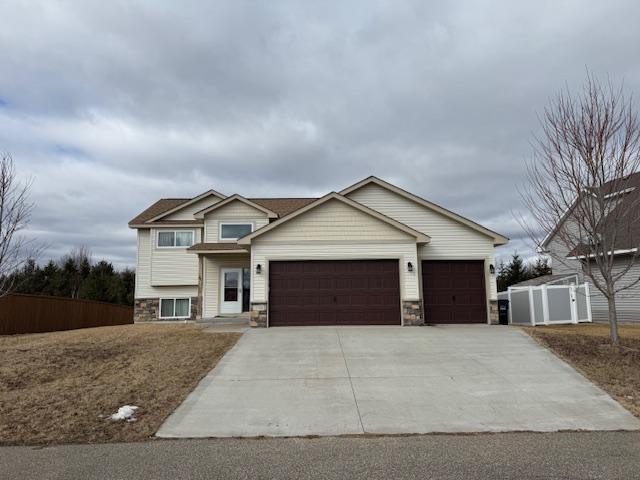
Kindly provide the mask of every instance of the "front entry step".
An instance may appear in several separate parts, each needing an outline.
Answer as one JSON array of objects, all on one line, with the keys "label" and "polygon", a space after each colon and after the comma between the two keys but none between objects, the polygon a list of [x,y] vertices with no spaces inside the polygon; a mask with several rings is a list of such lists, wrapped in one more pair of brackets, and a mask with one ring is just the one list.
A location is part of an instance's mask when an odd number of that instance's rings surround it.
[{"label": "front entry step", "polygon": [[200,319],[196,320],[197,325],[198,324],[221,325],[226,324],[248,324],[250,320],[248,313],[241,314],[230,316],[221,316],[205,318]]}]

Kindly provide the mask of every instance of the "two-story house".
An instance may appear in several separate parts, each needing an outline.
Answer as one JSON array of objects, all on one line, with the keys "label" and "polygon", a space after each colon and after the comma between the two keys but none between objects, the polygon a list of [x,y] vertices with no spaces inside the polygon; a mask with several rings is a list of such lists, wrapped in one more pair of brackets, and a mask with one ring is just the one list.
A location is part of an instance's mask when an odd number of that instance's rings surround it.
[{"label": "two-story house", "polygon": [[[625,322],[640,322],[640,283],[635,283],[640,277],[640,262],[637,258],[640,242],[640,172],[602,186],[609,203],[608,211],[603,212],[601,222],[604,228],[616,228],[615,244],[610,254],[613,259],[613,272],[620,275],[616,287],[631,286],[616,294],[617,320]],[[579,243],[574,239],[580,237],[578,228],[571,209],[541,243],[540,250],[552,257],[552,268],[554,276],[563,277],[574,277],[578,283],[589,282],[593,286],[589,289],[593,321],[607,321],[609,317],[608,310],[608,301],[601,291],[594,287],[593,282],[585,273],[584,262],[592,262],[592,272],[597,275],[598,270],[594,263],[593,254],[588,254],[588,239],[584,238],[585,247],[582,252],[580,247],[569,248],[567,243]],[[620,213],[616,208],[622,209]],[[562,240],[568,238],[569,242]]]},{"label": "two-story house", "polygon": [[193,319],[250,313],[255,326],[388,324],[393,325],[420,325],[425,323],[488,323],[497,321],[494,248],[507,242],[507,238],[472,221],[375,177],[369,177],[337,193],[332,192],[320,198],[246,198],[237,194],[229,196],[211,190],[193,198],[159,200],[132,220],[128,226],[137,230],[138,242],[135,295],[135,321],[171,319]]}]

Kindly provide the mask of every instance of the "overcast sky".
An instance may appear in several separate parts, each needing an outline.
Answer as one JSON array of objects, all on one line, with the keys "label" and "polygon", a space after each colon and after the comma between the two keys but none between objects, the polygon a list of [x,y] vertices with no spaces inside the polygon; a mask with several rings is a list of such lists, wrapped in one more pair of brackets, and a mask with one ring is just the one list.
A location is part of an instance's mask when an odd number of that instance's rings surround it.
[{"label": "overcast sky", "polygon": [[249,196],[314,196],[341,189],[372,173],[512,238],[511,244],[498,250],[501,256],[528,249],[510,210],[521,208],[516,186],[522,179],[525,160],[531,156],[530,140],[537,127],[537,114],[561,87],[578,88],[588,66],[595,74],[624,82],[630,94],[640,92],[640,3],[636,1],[437,2],[429,1],[170,1],[5,1],[0,2],[0,150],[11,153],[22,178],[34,177],[32,198],[36,205],[29,232],[47,242],[46,258],[59,256],[74,246],[87,245],[95,256],[122,266],[135,263],[135,232],[127,228],[127,221],[160,197],[190,197],[209,189]]}]

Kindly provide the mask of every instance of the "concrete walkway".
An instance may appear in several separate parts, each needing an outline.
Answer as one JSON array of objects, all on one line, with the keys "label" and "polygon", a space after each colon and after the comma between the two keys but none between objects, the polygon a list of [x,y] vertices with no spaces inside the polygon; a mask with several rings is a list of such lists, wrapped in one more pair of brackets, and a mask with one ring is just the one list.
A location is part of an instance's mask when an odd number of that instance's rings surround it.
[{"label": "concrete walkway", "polygon": [[444,327],[301,327],[252,330],[246,333],[161,427],[157,435],[161,437],[199,437],[284,436],[450,432],[538,431],[575,430],[640,430],[640,422],[602,391],[516,328],[495,326],[448,326]]}]

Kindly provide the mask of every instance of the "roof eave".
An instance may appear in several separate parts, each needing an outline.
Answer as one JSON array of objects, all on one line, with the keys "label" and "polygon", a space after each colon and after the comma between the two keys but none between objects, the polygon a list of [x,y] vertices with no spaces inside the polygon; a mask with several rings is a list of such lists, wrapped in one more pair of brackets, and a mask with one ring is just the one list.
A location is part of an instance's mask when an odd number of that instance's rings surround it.
[{"label": "roof eave", "polygon": [[180,223],[172,224],[152,223],[132,224],[128,224],[128,227],[132,229],[160,228],[196,228],[203,227],[205,223],[190,223],[178,224]]},{"label": "roof eave", "polygon": [[340,191],[341,195],[345,196],[354,191],[357,190],[370,183],[374,183],[378,185],[417,203],[435,210],[439,213],[455,220],[462,224],[487,236],[494,239],[494,246],[503,245],[509,242],[508,238],[481,225],[474,221],[462,216],[443,207],[420,197],[412,193],[374,176],[370,176]]},{"label": "roof eave", "polygon": [[190,205],[211,195],[216,196],[222,200],[226,199],[226,196],[212,189],[211,189],[185,202],[154,217],[148,220],[148,222],[153,222],[178,211],[189,205]]},{"label": "roof eave", "polygon": [[430,243],[430,237],[398,221],[344,196],[336,192],[331,192],[326,195],[298,210],[245,236],[237,240],[238,245],[250,245],[252,239],[263,234],[296,217],[332,199],[335,199],[376,218],[380,221],[391,225],[407,234],[415,237],[417,243]]},{"label": "roof eave", "polygon": [[205,208],[201,210],[194,213],[194,218],[200,219],[204,219],[204,216],[208,213],[224,206],[236,200],[246,204],[266,214],[268,218],[278,218],[278,214],[269,209],[250,200],[238,194],[235,194],[231,196],[224,199],[220,202]]}]

